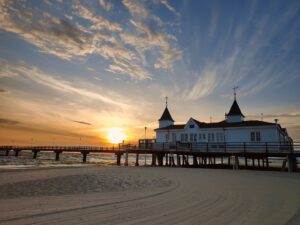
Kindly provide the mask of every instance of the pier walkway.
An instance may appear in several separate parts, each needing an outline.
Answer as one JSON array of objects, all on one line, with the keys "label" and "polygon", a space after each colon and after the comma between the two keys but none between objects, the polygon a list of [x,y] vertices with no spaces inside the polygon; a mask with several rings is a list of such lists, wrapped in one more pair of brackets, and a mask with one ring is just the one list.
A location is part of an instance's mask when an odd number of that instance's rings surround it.
[{"label": "pier walkway", "polygon": [[[294,172],[299,170],[298,166],[297,157],[300,157],[300,143],[254,143],[242,143],[238,142],[232,143],[160,143],[144,142],[141,139],[138,146],[126,145],[120,145],[116,148],[106,147],[82,146],[0,146],[0,154],[5,157],[13,153],[16,158],[23,151],[31,151],[35,160],[40,152],[53,152],[55,155],[55,160],[59,160],[62,153],[78,153],[82,154],[82,161],[85,163],[89,154],[114,154],[116,157],[116,164],[128,166],[128,155],[135,155],[135,165],[139,167],[139,155],[146,154],[151,156],[152,166],[191,167],[214,168],[249,169],[268,170],[277,169],[271,166],[269,162],[270,158],[282,158],[282,164],[281,170],[285,171]],[[123,164],[120,159],[124,160]]]}]

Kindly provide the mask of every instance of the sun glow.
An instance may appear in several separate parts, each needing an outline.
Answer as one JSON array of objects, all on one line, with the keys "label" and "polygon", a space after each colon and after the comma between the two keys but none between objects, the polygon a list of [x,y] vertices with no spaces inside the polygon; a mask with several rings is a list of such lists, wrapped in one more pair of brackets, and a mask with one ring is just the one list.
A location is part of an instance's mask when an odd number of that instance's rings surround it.
[{"label": "sun glow", "polygon": [[126,135],[124,134],[123,129],[119,128],[110,128],[107,130],[108,138],[109,142],[113,144],[123,143],[121,142],[126,139]]}]

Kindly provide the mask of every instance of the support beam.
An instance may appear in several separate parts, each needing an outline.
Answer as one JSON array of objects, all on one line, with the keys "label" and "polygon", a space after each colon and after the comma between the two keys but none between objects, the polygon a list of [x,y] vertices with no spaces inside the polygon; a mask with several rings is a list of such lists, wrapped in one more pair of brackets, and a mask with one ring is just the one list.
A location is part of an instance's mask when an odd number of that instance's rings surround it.
[{"label": "support beam", "polygon": [[153,153],[152,156],[152,161],[151,166],[156,166],[156,154]]},{"label": "support beam", "polygon": [[121,154],[116,154],[117,158],[117,165],[120,166],[121,164]]},{"label": "support beam", "polygon": [[297,160],[295,156],[289,155],[287,156],[288,172],[295,172],[297,169]]},{"label": "support beam", "polygon": [[128,166],[128,151],[126,149],[125,156],[125,164],[123,165]]},{"label": "support beam", "polygon": [[87,155],[90,153],[86,151],[82,151],[81,153],[83,157],[83,163],[86,163],[87,159]]},{"label": "support beam", "polygon": [[181,166],[181,158],[179,154],[177,154],[177,166]]},{"label": "support beam", "polygon": [[136,159],[135,166],[139,166],[139,154],[137,152],[136,157]]},{"label": "support beam", "polygon": [[6,154],[4,155],[9,156],[9,154],[10,150],[6,150]]},{"label": "support beam", "polygon": [[15,157],[18,157],[19,155],[20,150],[14,150],[15,152]]},{"label": "support beam", "polygon": [[36,159],[37,157],[37,155],[39,151],[33,151],[33,159]]},{"label": "support beam", "polygon": [[56,155],[55,158],[56,161],[59,161],[60,157],[60,155],[62,151],[54,151]]}]

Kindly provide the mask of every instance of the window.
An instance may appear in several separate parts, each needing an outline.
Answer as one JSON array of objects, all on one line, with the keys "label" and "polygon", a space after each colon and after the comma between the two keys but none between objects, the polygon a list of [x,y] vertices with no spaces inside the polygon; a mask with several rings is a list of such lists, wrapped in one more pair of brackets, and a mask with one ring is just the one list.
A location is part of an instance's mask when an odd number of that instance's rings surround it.
[{"label": "window", "polygon": [[211,140],[211,135],[212,134],[208,133],[208,142],[212,141]]},{"label": "window", "polygon": [[190,124],[189,126],[190,128],[194,128],[195,127],[194,124]]},{"label": "window", "polygon": [[190,136],[190,140],[189,138],[190,142],[193,142],[193,134],[191,132]]},{"label": "window", "polygon": [[172,133],[172,142],[176,142],[176,133]]},{"label": "window", "polygon": [[250,138],[251,142],[260,142],[261,140],[261,135],[259,131],[255,132],[250,132]]},{"label": "window", "polygon": [[194,142],[197,142],[197,134],[195,132],[194,137]]},{"label": "window", "polygon": [[170,141],[169,140],[169,134],[166,134],[165,137],[166,142]]},{"label": "window", "polygon": [[212,133],[211,136],[212,142],[214,142],[214,133]]},{"label": "window", "polygon": [[185,137],[185,142],[188,142],[188,134],[186,132]]},{"label": "window", "polygon": [[184,134],[181,134],[181,142],[184,142]]},{"label": "window", "polygon": [[206,139],[206,135],[205,132],[202,136],[204,140]]},{"label": "window", "polygon": [[202,138],[202,134],[200,132],[199,137],[199,142]]},{"label": "window", "polygon": [[259,142],[261,141],[261,137],[260,132],[256,132],[256,141]]}]

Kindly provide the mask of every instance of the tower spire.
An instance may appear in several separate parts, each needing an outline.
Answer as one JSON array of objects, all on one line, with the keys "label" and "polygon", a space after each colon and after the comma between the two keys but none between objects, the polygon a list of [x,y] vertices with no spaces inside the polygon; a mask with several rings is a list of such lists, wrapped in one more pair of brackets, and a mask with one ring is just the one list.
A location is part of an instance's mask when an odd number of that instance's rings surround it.
[{"label": "tower spire", "polygon": [[240,88],[238,86],[234,86],[233,88],[234,92],[234,100],[236,100],[236,89]]},{"label": "tower spire", "polygon": [[168,97],[167,96],[165,97],[166,103],[166,109],[168,105]]}]

